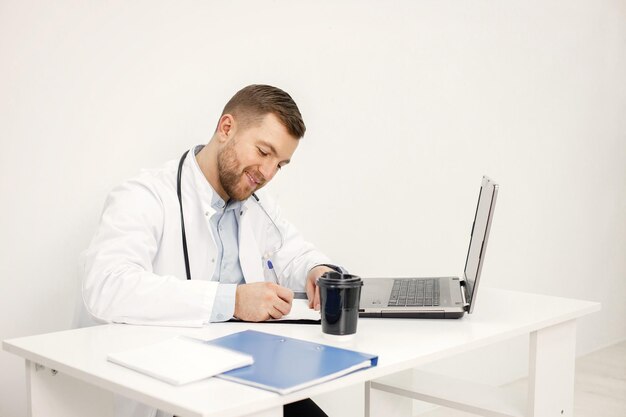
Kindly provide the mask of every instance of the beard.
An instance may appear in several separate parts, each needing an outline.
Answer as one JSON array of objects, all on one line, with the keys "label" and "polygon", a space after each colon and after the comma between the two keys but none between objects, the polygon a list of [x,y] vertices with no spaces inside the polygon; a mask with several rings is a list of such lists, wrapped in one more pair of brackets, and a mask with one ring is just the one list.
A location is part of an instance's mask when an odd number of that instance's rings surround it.
[{"label": "beard", "polygon": [[[219,180],[223,189],[230,199],[237,201],[241,201],[245,200],[251,196],[253,192],[262,187],[264,183],[263,177],[260,172],[251,168],[247,169],[242,169],[235,148],[235,141],[231,140],[222,150],[218,155],[217,160],[217,165]],[[248,178],[241,179],[246,175],[246,171],[254,178],[262,180],[257,187],[251,188],[248,185]]]}]

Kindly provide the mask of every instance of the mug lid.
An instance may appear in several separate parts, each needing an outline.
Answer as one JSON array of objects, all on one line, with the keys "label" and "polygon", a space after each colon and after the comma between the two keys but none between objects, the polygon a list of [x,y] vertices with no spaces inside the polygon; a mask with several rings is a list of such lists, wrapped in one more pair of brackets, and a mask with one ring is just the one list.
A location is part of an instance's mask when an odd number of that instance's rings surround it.
[{"label": "mug lid", "polygon": [[321,287],[334,288],[352,288],[359,287],[363,285],[363,281],[360,277],[356,277],[348,279],[332,279],[324,278],[320,277],[317,282],[317,285]]}]

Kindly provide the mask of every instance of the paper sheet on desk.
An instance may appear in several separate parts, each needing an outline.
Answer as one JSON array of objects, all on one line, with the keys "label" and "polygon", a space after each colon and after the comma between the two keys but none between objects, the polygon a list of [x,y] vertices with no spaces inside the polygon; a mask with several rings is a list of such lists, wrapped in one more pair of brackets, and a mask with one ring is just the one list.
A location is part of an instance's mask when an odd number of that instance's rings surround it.
[{"label": "paper sheet on desk", "polygon": [[[297,324],[321,324],[321,318],[320,311],[316,311],[308,307],[308,301],[304,299],[294,299],[292,302],[292,308],[289,314],[284,316],[280,319],[271,319],[259,323],[274,323]],[[216,338],[214,328],[206,334],[205,334],[207,327],[199,332],[196,328],[192,331],[185,333],[187,336],[199,340],[206,341]],[[241,322],[239,319],[231,319],[230,322]],[[214,323],[208,325],[209,327],[214,326]]]},{"label": "paper sheet on desk", "polygon": [[286,315],[279,319],[271,319],[267,322],[280,322],[287,321],[291,322],[296,321],[302,321],[315,322],[319,323],[321,319],[320,312],[315,310],[308,307],[308,300],[302,299],[294,299],[292,302],[292,307],[290,313]]}]

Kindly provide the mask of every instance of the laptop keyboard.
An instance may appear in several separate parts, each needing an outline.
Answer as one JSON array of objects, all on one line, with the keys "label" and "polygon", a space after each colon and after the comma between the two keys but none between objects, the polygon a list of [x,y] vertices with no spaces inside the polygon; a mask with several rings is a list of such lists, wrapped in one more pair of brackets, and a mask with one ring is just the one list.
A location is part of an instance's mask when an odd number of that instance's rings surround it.
[{"label": "laptop keyboard", "polygon": [[428,279],[417,278],[415,279],[395,279],[388,306],[439,306],[440,300],[439,279]]}]

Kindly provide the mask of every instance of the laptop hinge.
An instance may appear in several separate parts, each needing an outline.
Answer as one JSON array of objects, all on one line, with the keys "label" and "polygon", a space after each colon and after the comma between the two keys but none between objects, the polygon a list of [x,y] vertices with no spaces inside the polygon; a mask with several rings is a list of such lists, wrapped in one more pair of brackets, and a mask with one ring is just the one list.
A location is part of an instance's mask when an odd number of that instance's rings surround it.
[{"label": "laptop hinge", "polygon": [[467,301],[467,295],[466,297],[467,291],[467,285],[465,280],[460,278],[459,282],[461,289],[461,293],[463,305],[463,309],[466,311],[469,311],[469,307],[470,307],[469,303]]}]

